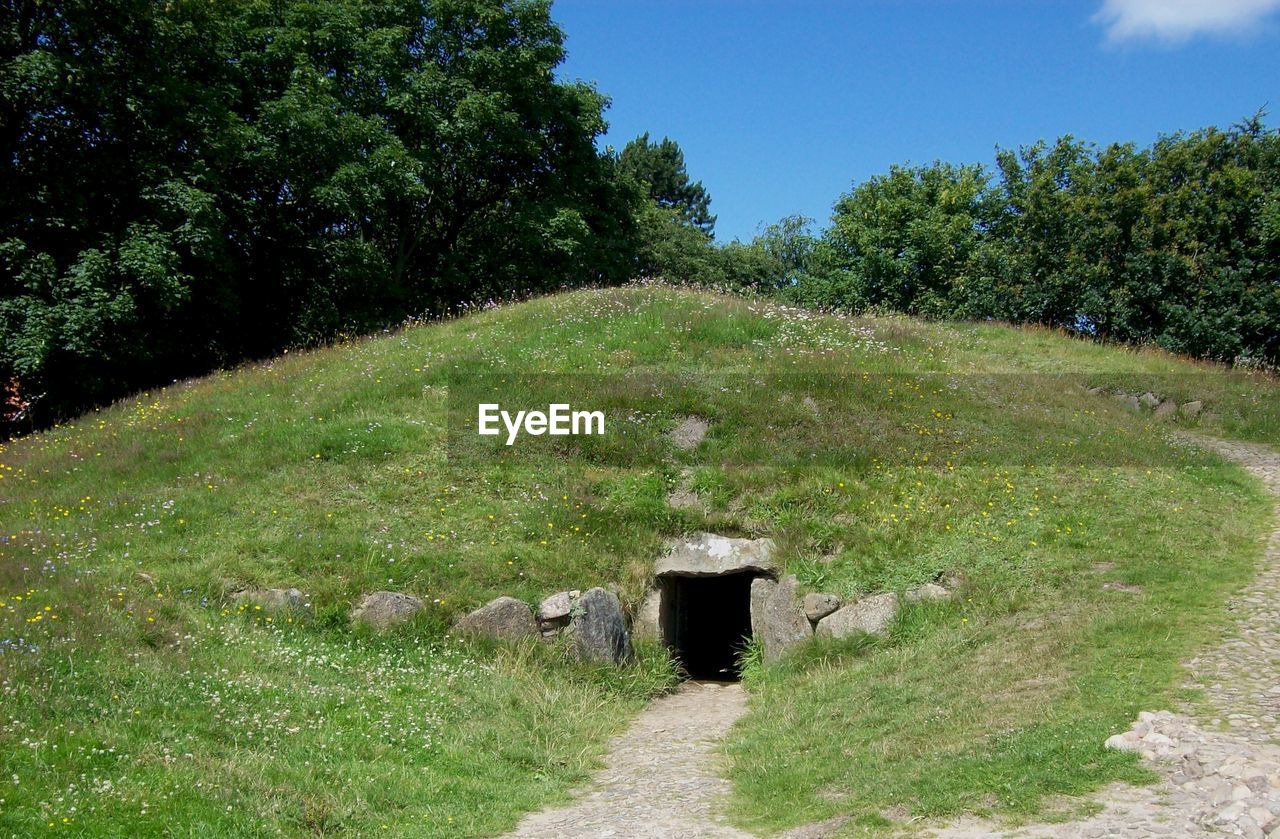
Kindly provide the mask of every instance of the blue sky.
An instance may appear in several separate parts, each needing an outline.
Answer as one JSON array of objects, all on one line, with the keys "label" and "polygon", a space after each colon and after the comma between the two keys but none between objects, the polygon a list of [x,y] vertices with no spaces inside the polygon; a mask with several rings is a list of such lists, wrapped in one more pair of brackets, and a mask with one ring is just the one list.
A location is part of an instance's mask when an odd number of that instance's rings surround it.
[{"label": "blue sky", "polygon": [[996,146],[1013,147],[1066,133],[1102,143],[1130,139],[1145,145],[1162,132],[1233,123],[1269,104],[1271,127],[1280,125],[1280,0],[1009,0],[1002,2],[923,0],[556,0],[552,15],[567,33],[569,57],[560,75],[592,81],[613,99],[607,143],[620,147],[644,130],[679,141],[692,176],[703,181],[712,195],[718,239],[749,238],[761,223],[799,212],[825,224],[833,201],[853,184],[898,162],[992,162]]}]

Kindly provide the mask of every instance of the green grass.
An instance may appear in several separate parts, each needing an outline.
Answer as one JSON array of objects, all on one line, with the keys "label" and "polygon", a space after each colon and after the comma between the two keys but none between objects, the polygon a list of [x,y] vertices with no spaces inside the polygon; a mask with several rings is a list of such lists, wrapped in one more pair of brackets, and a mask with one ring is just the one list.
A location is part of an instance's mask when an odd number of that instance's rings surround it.
[{"label": "green grass", "polygon": [[[935,544],[926,561],[960,570],[967,578],[957,602],[907,607],[885,642],[813,648],[776,668],[751,670],[752,712],[730,746],[741,816],[750,827],[782,827],[848,813],[869,820],[894,806],[910,817],[940,817],[967,811],[1028,817],[1059,795],[1087,794],[1103,779],[1146,780],[1130,756],[1102,749],[1104,738],[1126,729],[1138,710],[1166,707],[1179,695],[1179,662],[1200,642],[1212,639],[1223,595],[1249,577],[1267,511],[1250,482],[1226,467],[1094,473],[1071,484],[1057,476],[1005,472],[1001,478],[1012,485],[999,542]],[[919,562],[873,562],[853,573],[847,561],[825,574],[825,587],[847,590],[849,578],[912,579]],[[1061,512],[1038,524],[1033,517],[1018,518],[1018,495],[1035,502],[1033,486],[1054,486],[1053,507]],[[1106,581],[1141,587],[1141,593],[1102,588]],[[981,487],[982,477],[965,476]]]},{"label": "green grass", "polygon": [[977,369],[1076,375],[1084,373],[1090,385],[1118,388],[1137,394],[1153,389],[1158,395],[1183,401],[1204,400],[1207,415],[1197,425],[1206,433],[1280,446],[1280,387],[1274,374],[1256,370],[1230,369],[1217,364],[1189,360],[1152,348],[1130,348],[1066,339],[1059,333],[1044,329],[1013,329],[989,325],[962,324],[952,326],[957,362]]},{"label": "green grass", "polygon": [[[1178,697],[1178,660],[1224,625],[1223,598],[1249,577],[1270,505],[1242,471],[1165,440],[1166,426],[1081,390],[1097,383],[1207,401],[1198,430],[1280,444],[1280,387],[1267,378],[1069,340],[1049,332],[883,319],[838,319],[732,298],[661,288],[632,288],[561,295],[254,365],[158,391],[0,449],[0,835],[493,835],[513,827],[520,814],[563,798],[593,767],[609,735],[672,680],[670,664],[658,649],[623,671],[572,666],[556,648],[492,649],[461,645],[444,637],[453,617],[501,593],[531,601],[559,589],[615,582],[634,605],[665,537],[694,528],[774,536],[788,567],[808,586],[845,595],[907,587],[949,573],[965,579],[957,603],[906,610],[888,641],[815,648],[774,668],[749,667],[752,710],[729,744],[740,821],[768,831],[843,812],[874,828],[891,805],[923,817],[971,810],[1031,814],[1055,796],[1143,775],[1131,757],[1104,753],[1100,743],[1139,711]],[[575,405],[609,408],[609,437],[489,448],[458,432],[472,396],[488,386],[529,408],[568,390]],[[351,630],[344,615],[361,591],[406,590],[429,604],[415,623],[382,637]],[[297,586],[312,596],[311,611],[273,619],[232,605],[228,593],[246,585]],[[687,412],[709,417],[713,430],[698,451],[677,452],[662,434]],[[670,511],[663,499],[688,467],[709,512]],[[1102,589],[1107,580],[1142,587],[1138,594]]]}]

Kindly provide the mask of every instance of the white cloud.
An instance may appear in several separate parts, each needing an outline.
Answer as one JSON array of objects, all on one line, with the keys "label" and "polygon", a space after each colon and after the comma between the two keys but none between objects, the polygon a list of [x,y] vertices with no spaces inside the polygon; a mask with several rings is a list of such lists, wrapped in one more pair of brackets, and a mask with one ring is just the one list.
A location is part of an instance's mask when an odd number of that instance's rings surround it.
[{"label": "white cloud", "polygon": [[1280,7],[1280,0],[1104,0],[1102,7],[1093,17],[1106,28],[1108,41],[1115,42],[1139,39],[1153,39],[1168,42],[1181,42],[1199,34],[1240,34],[1261,23],[1266,16]]}]

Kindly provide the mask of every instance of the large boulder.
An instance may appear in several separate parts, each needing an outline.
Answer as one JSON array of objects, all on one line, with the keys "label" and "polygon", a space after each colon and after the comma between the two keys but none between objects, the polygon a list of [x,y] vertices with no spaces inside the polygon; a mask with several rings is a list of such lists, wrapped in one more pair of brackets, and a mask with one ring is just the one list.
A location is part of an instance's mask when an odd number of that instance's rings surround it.
[{"label": "large boulder", "polygon": [[1194,418],[1199,416],[1203,409],[1203,402],[1199,400],[1195,400],[1182,404],[1180,410],[1183,415],[1190,418]]},{"label": "large boulder", "polygon": [[408,621],[423,608],[423,603],[419,598],[399,592],[379,591],[363,595],[352,611],[350,617],[353,622],[367,625],[379,630]]},{"label": "large boulder", "polygon": [[1159,419],[1166,419],[1172,417],[1178,411],[1178,404],[1172,400],[1165,400],[1156,407],[1154,413],[1155,417]]},{"label": "large boulder", "polygon": [[822,619],[818,624],[816,632],[819,636],[835,638],[845,638],[860,632],[874,635],[883,636],[896,616],[899,608],[899,596],[894,593],[885,593],[867,597],[844,607]]},{"label": "large boulder", "polygon": [[778,659],[783,653],[812,636],[812,628],[797,594],[797,578],[792,574],[779,582],[763,577],[758,577],[752,581],[750,592],[750,610],[752,634],[762,645],[764,660],[770,662]]},{"label": "large boulder", "polygon": [[806,617],[810,622],[815,623],[840,608],[840,599],[834,595],[823,593],[810,593],[805,595],[803,602],[803,606]]},{"label": "large boulder", "polygon": [[1154,408],[1160,404],[1161,400],[1153,392],[1146,392],[1138,398],[1142,405],[1148,408]]},{"label": "large boulder", "polygon": [[667,554],[658,560],[655,567],[655,575],[688,576],[692,577],[715,576],[743,572],[772,574],[778,569],[774,560],[775,545],[771,539],[741,539],[700,532],[673,542]]},{"label": "large boulder", "polygon": [[522,601],[511,597],[501,596],[459,619],[453,628],[459,633],[492,638],[505,641],[514,641],[538,635],[538,624],[530,607]]},{"label": "large boulder", "polygon": [[621,605],[615,594],[598,587],[585,591],[577,601],[569,631],[574,641],[574,647],[579,658],[585,661],[597,663],[622,663],[630,660],[632,656],[631,640]]}]

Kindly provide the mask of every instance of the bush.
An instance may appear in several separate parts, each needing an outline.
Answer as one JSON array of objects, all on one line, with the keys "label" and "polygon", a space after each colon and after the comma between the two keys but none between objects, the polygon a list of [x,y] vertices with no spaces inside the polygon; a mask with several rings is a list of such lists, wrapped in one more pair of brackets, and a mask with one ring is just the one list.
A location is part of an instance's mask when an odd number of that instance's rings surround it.
[{"label": "bush", "polygon": [[1227,132],[1214,129],[1162,137],[1147,150],[1121,143],[1100,150],[1069,137],[997,155],[996,177],[978,166],[897,167],[854,188],[837,202],[829,230],[807,255],[807,266],[777,290],[797,302],[853,310],[884,308],[932,318],[989,318],[1043,324],[1102,339],[1155,344],[1174,351],[1217,360],[1277,364],[1280,355],[1280,134],[1265,130],[1257,116]]}]

